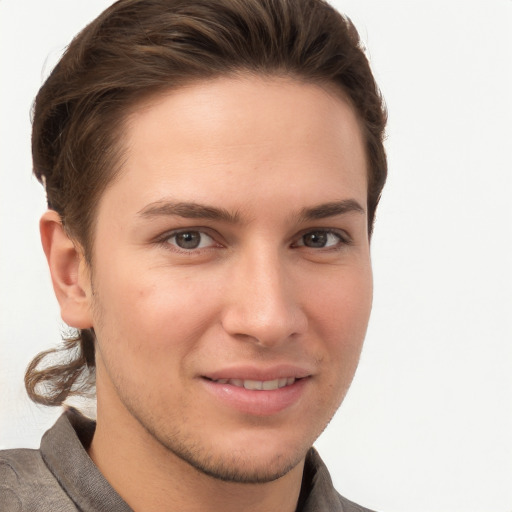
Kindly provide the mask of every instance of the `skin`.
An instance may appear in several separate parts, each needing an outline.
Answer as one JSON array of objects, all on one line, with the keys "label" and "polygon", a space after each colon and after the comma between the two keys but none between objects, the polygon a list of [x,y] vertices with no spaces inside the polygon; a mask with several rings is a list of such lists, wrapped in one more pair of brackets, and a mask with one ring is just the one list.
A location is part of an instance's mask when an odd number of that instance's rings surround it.
[{"label": "skin", "polygon": [[[55,212],[47,212],[41,222],[42,239],[64,321],[77,328],[94,327],[97,337],[97,430],[88,453],[112,485],[134,510],[154,511],[167,510],[296,510],[305,455],[341,404],[355,372],[371,309],[372,281],[366,210],[367,179],[363,139],[356,115],[339,91],[283,78],[239,76],[201,82],[148,99],[130,114],[124,128],[125,158],[121,175],[105,191],[97,208],[92,269],[86,264],[79,247],[68,239]],[[234,372],[274,377],[277,373],[303,373],[290,402],[282,403],[282,389],[263,400],[242,390],[245,403],[234,402],[223,392],[231,386],[211,382]],[[216,215],[196,205],[222,210]]]}]

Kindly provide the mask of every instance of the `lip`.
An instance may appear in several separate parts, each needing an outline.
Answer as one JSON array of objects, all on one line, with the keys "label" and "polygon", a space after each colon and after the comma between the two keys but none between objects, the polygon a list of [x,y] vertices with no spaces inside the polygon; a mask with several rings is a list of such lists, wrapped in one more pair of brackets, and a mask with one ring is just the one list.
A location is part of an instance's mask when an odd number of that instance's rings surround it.
[{"label": "lip", "polygon": [[[243,414],[255,416],[271,416],[286,411],[298,403],[309,385],[313,373],[307,369],[291,365],[281,365],[268,368],[242,367],[228,368],[211,372],[201,377],[201,382],[206,390],[218,405]],[[231,379],[267,381],[289,377],[297,379],[293,384],[273,390],[250,390],[227,383],[216,382],[220,380]]]},{"label": "lip", "polygon": [[287,364],[282,364],[265,368],[261,368],[253,366],[243,366],[229,367],[205,373],[201,376],[211,380],[230,379],[253,380],[266,381],[291,377],[301,379],[312,376],[313,372],[310,368]]}]

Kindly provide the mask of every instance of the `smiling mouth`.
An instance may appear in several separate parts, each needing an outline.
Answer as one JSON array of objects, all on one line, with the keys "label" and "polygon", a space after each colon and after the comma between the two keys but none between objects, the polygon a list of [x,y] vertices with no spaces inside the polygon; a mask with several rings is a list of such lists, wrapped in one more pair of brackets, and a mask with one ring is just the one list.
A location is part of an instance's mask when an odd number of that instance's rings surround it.
[{"label": "smiling mouth", "polygon": [[279,389],[293,385],[298,379],[294,377],[286,377],[277,379],[264,381],[245,379],[216,379],[218,380],[208,379],[213,382],[221,384],[226,384],[241,388],[244,388],[248,390],[256,390],[267,391]]}]

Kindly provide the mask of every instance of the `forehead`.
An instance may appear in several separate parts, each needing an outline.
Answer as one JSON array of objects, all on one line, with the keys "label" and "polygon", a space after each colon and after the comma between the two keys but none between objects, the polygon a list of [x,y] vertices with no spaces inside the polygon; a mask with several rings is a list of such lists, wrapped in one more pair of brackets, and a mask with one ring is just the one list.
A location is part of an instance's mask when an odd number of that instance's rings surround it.
[{"label": "forehead", "polygon": [[185,149],[197,150],[197,137],[201,137],[201,143],[205,146],[226,145],[226,136],[234,147],[239,144],[272,142],[278,138],[281,146],[288,142],[297,143],[297,137],[312,141],[316,134],[311,131],[315,128],[319,137],[326,139],[326,147],[330,142],[345,143],[344,151],[356,146],[362,134],[357,116],[342,90],[333,84],[313,84],[289,77],[281,77],[241,74],[230,77],[220,77],[206,81],[193,82],[189,85],[151,96],[138,103],[127,118],[125,126],[125,134],[128,146],[133,148],[135,142],[148,143],[146,135],[152,138],[150,131],[158,127],[174,128],[174,135],[179,135],[179,145]]},{"label": "forehead", "polygon": [[330,193],[336,201],[343,195],[353,195],[366,188],[366,161],[361,127],[354,110],[339,91],[332,87],[325,87],[288,78],[249,76],[237,76],[197,82],[182,88],[153,96],[138,104],[125,121],[123,142],[125,154],[123,168],[114,188],[124,189],[125,198],[129,196],[142,208],[164,194],[179,195],[178,199],[210,203],[217,193],[222,194],[220,200],[254,199],[258,194],[277,198],[285,191],[289,194],[319,196],[317,200],[324,203]]}]

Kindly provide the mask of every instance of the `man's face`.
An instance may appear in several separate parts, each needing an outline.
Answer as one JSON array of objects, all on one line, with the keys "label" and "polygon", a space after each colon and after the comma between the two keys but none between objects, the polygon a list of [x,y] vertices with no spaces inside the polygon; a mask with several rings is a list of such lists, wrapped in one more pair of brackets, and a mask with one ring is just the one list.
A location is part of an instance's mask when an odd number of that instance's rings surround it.
[{"label": "man's face", "polygon": [[306,452],[325,427],[343,399],[356,368],[371,308],[372,286],[366,211],[366,165],[361,131],[352,108],[336,92],[291,80],[250,77],[203,81],[145,102],[128,118],[124,141],[127,149],[121,176],[105,191],[98,208],[93,257],[92,286],[88,291],[97,343],[98,426],[104,417],[115,418],[112,432],[122,428],[162,453],[175,456],[214,476],[235,481],[264,481],[277,478],[302,461]]}]

